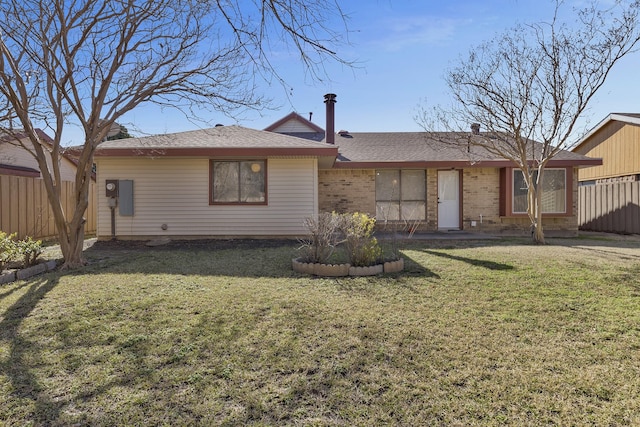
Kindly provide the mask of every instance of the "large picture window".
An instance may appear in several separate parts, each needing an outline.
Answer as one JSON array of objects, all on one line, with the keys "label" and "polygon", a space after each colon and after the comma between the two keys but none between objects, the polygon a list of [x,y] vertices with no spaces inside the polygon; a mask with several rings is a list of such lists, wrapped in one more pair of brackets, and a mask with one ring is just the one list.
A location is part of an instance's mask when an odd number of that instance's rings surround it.
[{"label": "large picture window", "polygon": [[211,186],[210,201],[214,204],[266,204],[266,161],[262,160],[244,160],[242,161],[211,161]]},{"label": "large picture window", "polygon": [[[567,200],[566,169],[545,169],[543,176],[541,209],[543,213],[566,213]],[[522,171],[518,169],[513,169],[513,189],[512,212],[516,214],[527,212],[527,186]],[[537,171],[534,174],[534,182],[537,178]]]},{"label": "large picture window", "polygon": [[426,216],[425,202],[426,198],[425,170],[376,170],[376,219],[381,220],[399,221],[397,220],[410,221],[425,220]]}]

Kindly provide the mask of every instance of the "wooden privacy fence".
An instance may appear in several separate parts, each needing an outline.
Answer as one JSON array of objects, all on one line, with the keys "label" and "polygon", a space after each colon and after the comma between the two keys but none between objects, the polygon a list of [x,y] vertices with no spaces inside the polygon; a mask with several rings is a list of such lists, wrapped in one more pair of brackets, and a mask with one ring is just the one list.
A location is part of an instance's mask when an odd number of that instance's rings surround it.
[{"label": "wooden privacy fence", "polygon": [[581,230],[597,231],[630,234],[640,234],[640,182],[620,182],[583,186],[579,187],[578,225]]},{"label": "wooden privacy fence", "polygon": [[[0,230],[10,234],[16,232],[19,239],[29,236],[38,239],[43,239],[57,237],[57,233],[43,180],[35,178],[0,175]],[[89,196],[89,205],[85,217],[87,221],[85,225],[85,233],[96,233],[96,192],[95,183],[91,182]],[[74,196],[75,182],[62,182],[62,201],[65,212],[72,214],[75,204],[73,200]]]}]

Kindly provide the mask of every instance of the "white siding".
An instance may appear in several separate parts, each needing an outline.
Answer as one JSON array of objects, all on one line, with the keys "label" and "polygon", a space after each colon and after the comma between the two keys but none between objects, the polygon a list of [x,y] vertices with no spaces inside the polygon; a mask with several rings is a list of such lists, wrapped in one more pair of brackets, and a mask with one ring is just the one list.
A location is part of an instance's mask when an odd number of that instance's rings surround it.
[{"label": "white siding", "polygon": [[[21,147],[7,143],[0,143],[0,163],[16,166],[26,167],[38,170],[40,169],[36,160],[28,151]],[[72,162],[65,158],[60,158],[60,171],[62,181],[75,181],[76,166]],[[51,166],[52,162],[50,156],[47,156],[47,163],[51,171]]]},{"label": "white siding", "polygon": [[[116,237],[180,236],[184,237],[209,236],[298,236],[306,233],[303,224],[304,218],[317,214],[317,161],[313,159],[269,159],[267,167],[268,206],[231,206],[209,205],[209,159],[164,158],[160,159],[97,158],[98,210],[97,236],[103,238],[111,236],[111,219],[104,188],[106,179],[133,179],[134,207],[134,216],[120,216],[116,207]],[[161,230],[162,223],[167,225],[167,230]]]},{"label": "white siding", "polygon": [[316,132],[316,130],[298,120],[289,120],[276,128],[272,130],[272,132],[279,133],[297,133],[312,132]]}]

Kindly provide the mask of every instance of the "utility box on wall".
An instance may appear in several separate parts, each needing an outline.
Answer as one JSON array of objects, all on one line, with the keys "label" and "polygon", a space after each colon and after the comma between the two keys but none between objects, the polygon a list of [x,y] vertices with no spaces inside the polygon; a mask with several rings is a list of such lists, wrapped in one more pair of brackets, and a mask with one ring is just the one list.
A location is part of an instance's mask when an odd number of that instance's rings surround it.
[{"label": "utility box on wall", "polygon": [[134,205],[133,180],[119,180],[118,191],[119,205],[119,214],[122,216],[134,216]]},{"label": "utility box on wall", "polygon": [[118,180],[106,180],[105,187],[105,193],[106,197],[113,198],[119,197],[118,196]]}]

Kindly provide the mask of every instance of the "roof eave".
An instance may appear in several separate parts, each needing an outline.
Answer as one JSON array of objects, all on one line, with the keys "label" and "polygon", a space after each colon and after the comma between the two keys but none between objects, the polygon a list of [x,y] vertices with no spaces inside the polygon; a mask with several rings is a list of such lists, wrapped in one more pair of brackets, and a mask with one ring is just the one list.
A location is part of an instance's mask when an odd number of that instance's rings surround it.
[{"label": "roof eave", "polygon": [[338,156],[338,151],[337,147],[315,147],[311,148],[299,147],[222,147],[212,148],[195,147],[191,148],[98,148],[94,157],[248,157],[291,156],[334,157]]},{"label": "roof eave", "polygon": [[40,178],[41,174],[39,170],[27,167],[19,166],[12,165],[0,164],[0,174],[4,175],[8,175],[26,177]]},{"label": "roof eave", "polygon": [[640,126],[640,118],[630,116],[618,113],[611,113],[602,120],[582,137],[571,151],[576,151],[584,144],[595,134],[608,124],[613,121],[617,121],[621,122]]},{"label": "roof eave", "polygon": [[319,156],[318,159],[318,168],[321,169],[326,170],[331,169],[335,166],[336,162],[336,156]]},{"label": "roof eave", "polygon": [[[474,162],[466,160],[445,160],[441,161],[337,161],[333,168],[342,169],[383,169],[432,168],[437,169],[460,168],[471,168],[490,167],[494,168],[511,167],[515,167],[514,162],[507,160],[485,160]],[[586,167],[602,165],[602,159],[573,159],[569,160],[553,159],[549,161],[548,167]]]}]

